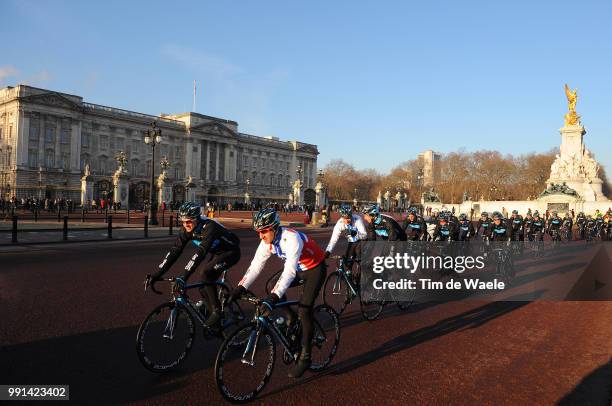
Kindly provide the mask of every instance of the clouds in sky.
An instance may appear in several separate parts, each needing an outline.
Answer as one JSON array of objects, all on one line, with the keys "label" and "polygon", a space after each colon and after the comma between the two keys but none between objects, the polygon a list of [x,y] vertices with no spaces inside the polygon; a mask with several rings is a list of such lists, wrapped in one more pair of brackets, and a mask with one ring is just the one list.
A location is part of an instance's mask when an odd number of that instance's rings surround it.
[{"label": "clouds in sky", "polygon": [[10,65],[6,65],[4,66],[0,66],[0,85],[4,86],[7,85],[25,84],[29,85],[42,87],[47,85],[51,81],[52,77],[48,70],[44,69],[29,75],[24,74],[18,69]]},{"label": "clouds in sky", "polygon": [[4,65],[6,66],[0,66],[0,85],[6,84],[5,83],[7,78],[16,77],[19,73],[19,72],[15,67],[8,65]]},{"label": "clouds in sky", "polygon": [[238,120],[241,126],[241,131],[268,134],[271,128],[268,124],[270,120],[270,106],[273,101],[275,91],[279,89],[289,78],[289,73],[287,69],[279,68],[270,69],[263,72],[255,72],[238,63],[227,58],[207,51],[177,44],[164,44],[160,50],[162,57],[179,68],[188,72],[197,81],[198,91],[198,106],[204,106],[200,110],[231,117]]}]

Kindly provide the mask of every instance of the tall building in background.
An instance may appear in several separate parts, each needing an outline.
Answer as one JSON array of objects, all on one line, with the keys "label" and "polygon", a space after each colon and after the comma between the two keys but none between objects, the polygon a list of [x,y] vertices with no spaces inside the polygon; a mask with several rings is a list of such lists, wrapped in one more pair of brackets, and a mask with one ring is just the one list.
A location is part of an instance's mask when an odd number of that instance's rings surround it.
[{"label": "tall building in background", "polygon": [[237,122],[191,112],[178,114],[156,116],[84,102],[82,97],[23,85],[0,89],[0,196],[64,198],[80,201],[81,181],[85,168],[88,164],[94,180],[94,199],[112,195],[112,176],[117,167],[115,157],[120,150],[127,156],[130,203],[139,204],[149,196],[151,162],[151,148],[143,142],[143,135],[155,120],[162,133],[162,143],[156,147],[155,177],[159,174],[161,157],[167,157],[171,164],[168,173],[172,187],[172,201],[182,201],[190,198],[199,201],[233,202],[243,200],[247,188],[252,201],[287,201],[299,166],[306,203],[314,203],[317,172],[318,146],[298,141],[282,141],[275,137],[263,137],[239,132]]},{"label": "tall building in background", "polygon": [[440,178],[440,168],[441,154],[433,151],[434,150],[426,150],[418,155],[418,159],[422,160],[423,166],[423,186],[432,186],[438,182]]}]

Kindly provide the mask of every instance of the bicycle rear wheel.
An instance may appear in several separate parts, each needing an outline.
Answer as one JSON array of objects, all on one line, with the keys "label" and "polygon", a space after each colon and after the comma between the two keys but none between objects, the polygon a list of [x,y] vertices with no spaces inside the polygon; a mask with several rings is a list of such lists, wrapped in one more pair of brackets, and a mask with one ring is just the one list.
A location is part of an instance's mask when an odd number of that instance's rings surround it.
[{"label": "bicycle rear wheel", "polygon": [[149,370],[155,372],[166,372],[176,368],[189,354],[195,337],[195,321],[193,317],[185,308],[178,306],[172,301],[158,306],[147,316],[139,328],[136,339],[136,350],[141,363]]},{"label": "bicycle rear wheel", "polygon": [[330,307],[326,305],[319,305],[313,309],[314,333],[312,347],[312,363],[309,369],[312,371],[319,371],[327,367],[331,362],[337,351],[340,338],[340,326],[338,314]]},{"label": "bicycle rear wheel", "polygon": [[218,389],[224,398],[231,402],[246,402],[252,400],[262,391],[269,380],[273,371],[275,360],[275,342],[271,332],[267,328],[259,327],[253,322],[236,330],[223,342],[217,354],[215,365],[215,379]]},{"label": "bicycle rear wheel", "polygon": [[323,295],[324,303],[328,306],[335,310],[335,311],[339,316],[346,309],[351,297],[351,291],[344,276],[339,271],[335,271],[328,276],[325,282]]}]

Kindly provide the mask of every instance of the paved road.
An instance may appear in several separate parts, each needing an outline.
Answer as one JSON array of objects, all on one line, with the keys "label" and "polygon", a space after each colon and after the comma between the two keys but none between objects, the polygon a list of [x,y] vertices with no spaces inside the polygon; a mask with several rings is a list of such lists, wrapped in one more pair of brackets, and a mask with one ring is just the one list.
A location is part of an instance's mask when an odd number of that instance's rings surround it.
[{"label": "paved road", "polygon": [[[378,322],[364,322],[354,307],[343,314],[341,346],[330,370],[295,381],[285,378],[285,367],[278,361],[272,381],[258,402],[265,404],[552,404],[609,404],[612,388],[612,308],[611,302],[476,302],[424,303],[405,313],[389,305]],[[71,384],[71,398],[81,403],[186,404],[221,404],[212,376],[212,364],[219,341],[203,341],[200,334],[195,349],[180,371],[166,375],[148,373],[139,363],[134,352],[134,339],[138,325],[146,313],[165,298],[142,292],[142,278],[156,266],[170,240],[158,239],[146,241],[121,241],[43,246],[10,247],[0,252],[0,360],[0,383]],[[230,278],[237,281],[247,265],[257,243],[256,236],[242,224],[236,223],[243,248],[243,256]],[[574,264],[572,257],[545,263],[541,269],[520,271],[519,276],[544,279],[557,277]],[[307,229],[319,242],[327,241],[330,229]],[[186,253],[173,270],[178,272],[190,254]],[[281,263],[273,258],[270,270],[277,270]],[[254,289],[261,294],[261,283]]]}]

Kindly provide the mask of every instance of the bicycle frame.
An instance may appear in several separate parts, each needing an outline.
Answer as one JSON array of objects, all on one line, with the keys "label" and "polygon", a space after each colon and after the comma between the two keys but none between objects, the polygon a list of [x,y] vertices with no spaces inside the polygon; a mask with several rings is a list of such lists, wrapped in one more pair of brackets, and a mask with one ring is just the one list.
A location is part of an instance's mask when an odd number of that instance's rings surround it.
[{"label": "bicycle frame", "polygon": [[[248,342],[242,357],[241,362],[250,365],[254,365],[254,360],[261,331],[266,328],[272,332],[276,340],[279,341],[286,351],[290,354],[292,358],[297,359],[298,354],[294,352],[288,339],[269,318],[259,314],[257,309],[253,320],[256,324],[257,327],[251,331]],[[274,307],[274,309],[298,304],[297,300],[278,302]],[[247,357],[250,351],[251,355],[250,360]]]},{"label": "bicycle frame", "polygon": [[[344,259],[340,257],[339,262],[339,266],[337,270],[342,276],[345,281],[350,288],[351,289],[351,293],[356,296],[358,293],[351,280],[352,279],[348,277],[345,267],[344,269]],[[333,290],[335,293],[337,286],[337,281],[335,281],[333,286],[334,290]]]},{"label": "bicycle frame", "polygon": [[[173,288],[173,300],[177,306],[173,308],[167,320],[163,335],[164,338],[173,339],[176,325],[176,319],[179,307],[183,308],[201,324],[203,328],[208,329],[205,325],[205,321],[200,311],[195,306],[185,293],[187,290],[199,288],[213,283],[216,286],[223,286],[227,288],[225,282],[227,271],[226,269],[217,281],[211,283],[203,281],[193,283],[182,286],[177,286],[175,281]],[[221,310],[223,313],[225,304],[222,300],[221,303]]]}]

